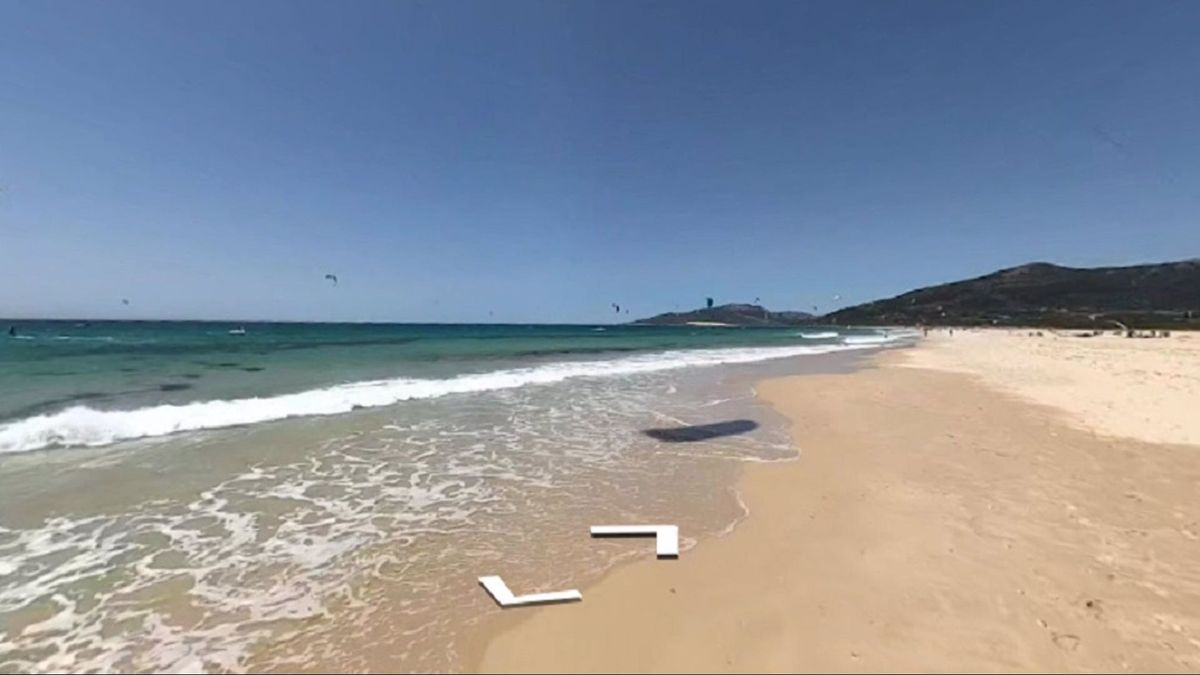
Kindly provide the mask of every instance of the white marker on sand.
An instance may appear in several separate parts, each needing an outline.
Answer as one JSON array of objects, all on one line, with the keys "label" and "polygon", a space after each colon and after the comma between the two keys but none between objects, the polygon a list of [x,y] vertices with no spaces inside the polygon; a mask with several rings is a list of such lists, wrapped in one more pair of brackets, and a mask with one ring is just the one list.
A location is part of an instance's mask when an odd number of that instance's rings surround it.
[{"label": "white marker on sand", "polygon": [[590,527],[592,537],[625,537],[656,536],[656,553],[658,558],[667,559],[679,558],[678,537],[678,527],[674,525],[603,525]]},{"label": "white marker on sand", "polygon": [[549,604],[577,601],[583,600],[580,592],[574,589],[563,591],[531,594],[515,596],[504,582],[500,576],[484,576],[477,578],[479,582],[498,604],[502,607]]}]

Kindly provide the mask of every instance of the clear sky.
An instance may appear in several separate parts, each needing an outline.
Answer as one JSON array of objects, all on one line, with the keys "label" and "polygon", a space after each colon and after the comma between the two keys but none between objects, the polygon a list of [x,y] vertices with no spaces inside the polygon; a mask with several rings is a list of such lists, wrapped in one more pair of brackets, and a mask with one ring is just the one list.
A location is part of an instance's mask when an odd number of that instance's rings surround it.
[{"label": "clear sky", "polygon": [[614,301],[641,315],[717,302],[760,300],[770,308],[823,310],[1038,259],[1073,265],[1120,264],[1200,256],[1200,2],[835,2],[295,2],[0,2],[0,316],[440,321],[609,321]]}]

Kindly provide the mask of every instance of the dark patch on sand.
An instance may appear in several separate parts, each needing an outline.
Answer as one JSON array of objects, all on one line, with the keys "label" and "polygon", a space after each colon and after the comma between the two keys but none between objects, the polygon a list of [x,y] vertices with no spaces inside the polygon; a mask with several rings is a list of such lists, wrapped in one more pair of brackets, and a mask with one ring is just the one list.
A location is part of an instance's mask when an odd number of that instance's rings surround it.
[{"label": "dark patch on sand", "polygon": [[753,420],[739,419],[707,424],[642,430],[643,434],[662,442],[675,443],[698,442],[721,437],[747,433],[757,428],[759,424]]}]

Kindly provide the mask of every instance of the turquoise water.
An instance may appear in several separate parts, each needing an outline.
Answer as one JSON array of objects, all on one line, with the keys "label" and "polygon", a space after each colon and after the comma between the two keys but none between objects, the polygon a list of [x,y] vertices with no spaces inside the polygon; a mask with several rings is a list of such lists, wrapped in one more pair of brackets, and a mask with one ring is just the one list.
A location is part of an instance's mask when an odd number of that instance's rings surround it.
[{"label": "turquoise water", "polygon": [[[518,593],[586,586],[620,559],[654,554],[629,540],[591,540],[586,528],[601,523],[677,523],[685,546],[727,530],[745,514],[732,488],[739,464],[795,458],[785,421],[755,399],[751,383],[771,374],[841,371],[866,348],[902,342],[904,337],[875,331],[606,326],[470,326],[245,324],[245,335],[228,334],[240,326],[210,323],[13,322],[17,337],[0,337],[0,672],[452,671],[461,669],[458,640],[499,611],[475,583],[478,576],[500,574]],[[658,431],[714,427],[737,432],[668,443]]]},{"label": "turquoise water", "polygon": [[[741,348],[813,347],[843,342],[848,335],[870,340],[873,331],[831,331],[827,329],[742,329],[636,326],[520,325],[234,324],[189,322],[9,322],[17,335],[0,338],[0,453],[72,445],[92,445],[177,431],[248,424],[294,416],[336,413],[475,387],[517,386],[525,380],[455,383],[442,393],[437,385],[468,375],[508,373],[554,364],[613,361],[623,356],[693,353]],[[293,396],[232,415],[208,407],[202,420],[143,415],[141,419],[84,417],[83,412],[133,411],[198,403],[282,397]],[[21,421],[58,415],[56,419],[20,426]],[[333,387],[343,387],[337,395],[315,394]],[[534,382],[546,374],[527,374]],[[604,374],[583,369],[580,374]]]}]

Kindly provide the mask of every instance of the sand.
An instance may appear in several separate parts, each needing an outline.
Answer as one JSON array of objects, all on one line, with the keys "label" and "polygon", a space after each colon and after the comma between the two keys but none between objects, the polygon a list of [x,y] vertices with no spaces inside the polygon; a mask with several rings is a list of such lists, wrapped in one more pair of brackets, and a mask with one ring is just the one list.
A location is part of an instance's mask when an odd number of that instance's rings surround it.
[{"label": "sand", "polygon": [[[1020,340],[1003,335],[929,340],[913,350],[886,352],[872,368],[852,374],[792,377],[761,383],[758,393],[793,420],[799,461],[748,466],[738,485],[751,515],[728,537],[704,541],[675,561],[656,561],[651,553],[585,589],[583,603],[509,612],[509,626],[477,650],[468,666],[484,671],[1013,671],[1194,671],[1200,669],[1200,453],[1196,445],[1152,443],[1166,433],[1136,419],[1169,419],[1172,439],[1194,439],[1196,421],[1173,416],[1197,390],[1185,386],[1198,371],[1173,372],[1170,364],[1195,363],[1196,341]],[[1132,378],[1139,391],[1157,393],[1155,410],[1127,411],[1124,395],[1091,390],[1113,378]],[[1120,424],[1088,426],[1111,402]],[[1099,349],[1122,364],[1095,366]],[[1048,407],[1049,392],[1065,401],[1063,407]]]},{"label": "sand", "polygon": [[1099,433],[1164,443],[1188,443],[1200,445],[1200,334],[1177,332],[1165,339],[1131,339],[1110,334],[1089,338],[1073,337],[1073,331],[1032,330],[955,331],[952,337],[945,331],[933,331],[920,349],[908,350],[904,365],[967,373],[982,379],[987,385],[1065,411],[1068,424]]}]

